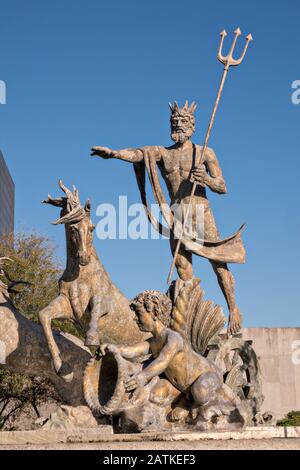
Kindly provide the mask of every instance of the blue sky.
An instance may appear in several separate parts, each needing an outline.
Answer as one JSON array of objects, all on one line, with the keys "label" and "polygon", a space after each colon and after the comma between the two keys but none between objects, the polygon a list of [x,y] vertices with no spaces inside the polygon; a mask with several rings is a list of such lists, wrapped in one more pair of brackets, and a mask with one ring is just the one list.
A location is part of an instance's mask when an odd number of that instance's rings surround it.
[{"label": "blue sky", "polygon": [[[244,222],[248,225],[244,234],[248,262],[243,266],[231,265],[236,278],[237,298],[247,326],[299,326],[299,231],[300,225],[298,184],[300,167],[298,150],[300,107],[291,103],[291,83],[300,78],[299,45],[299,25],[300,3],[296,1],[220,1],[174,0],[128,1],[63,0],[39,1],[1,0],[0,31],[0,78],[7,84],[7,104],[0,106],[0,144],[16,185],[16,230],[34,230],[51,238],[56,242],[58,256],[64,257],[64,228],[49,225],[58,215],[56,209],[39,204],[47,194],[58,195],[57,181],[60,176],[67,185],[76,184],[83,200],[90,196],[93,206],[93,220],[97,224],[96,207],[103,202],[116,204],[120,195],[128,195],[130,204],[139,200],[132,167],[127,163],[89,158],[89,150],[92,145],[105,145],[114,148],[170,143],[168,101],[197,100],[195,142],[202,144],[223,67],[216,59],[220,31],[225,28],[230,34],[239,25],[244,35],[251,32],[254,39],[241,66],[230,70],[210,142],[217,154],[227,183],[227,196],[209,195],[221,234],[226,237]],[[171,257],[167,240],[95,240],[98,254],[116,284],[131,298],[145,288],[165,290]],[[226,306],[209,263],[203,259],[195,259],[195,272],[201,279],[207,297]],[[237,53],[245,41],[240,38]],[[229,34],[225,41],[228,45],[232,38]]]}]

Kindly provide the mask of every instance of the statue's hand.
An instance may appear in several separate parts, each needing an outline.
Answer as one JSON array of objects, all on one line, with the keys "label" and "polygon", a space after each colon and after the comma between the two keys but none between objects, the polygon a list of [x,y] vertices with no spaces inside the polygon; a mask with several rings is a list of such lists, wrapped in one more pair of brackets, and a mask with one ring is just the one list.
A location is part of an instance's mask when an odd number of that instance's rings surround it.
[{"label": "statue's hand", "polygon": [[118,353],[119,351],[119,347],[114,344],[107,343],[103,343],[99,348],[102,356],[105,356],[106,352]]},{"label": "statue's hand", "polygon": [[110,149],[111,148],[98,146],[99,147],[92,147],[91,152],[91,156],[99,156],[105,159],[113,158],[114,154],[114,152]]},{"label": "statue's hand", "polygon": [[140,373],[130,378],[124,383],[125,389],[128,392],[135,390],[137,388],[142,387],[147,384],[147,379],[144,373],[142,372],[140,372]]},{"label": "statue's hand", "polygon": [[207,173],[204,165],[199,166],[201,167],[197,167],[192,170],[192,173],[191,180],[194,184],[194,182],[198,184],[205,185],[206,181]]}]

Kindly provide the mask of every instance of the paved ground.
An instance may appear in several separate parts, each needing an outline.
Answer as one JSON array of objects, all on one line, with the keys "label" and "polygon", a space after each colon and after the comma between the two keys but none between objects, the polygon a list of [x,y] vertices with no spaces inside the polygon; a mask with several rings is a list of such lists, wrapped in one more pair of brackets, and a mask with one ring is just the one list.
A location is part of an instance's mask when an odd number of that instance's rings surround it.
[{"label": "paved ground", "polygon": [[35,445],[0,445],[0,450],[73,450],[154,450],[229,450],[300,450],[300,439],[282,439],[284,438],[276,439],[249,440],[206,441],[176,442],[138,442],[116,443],[69,444]]}]

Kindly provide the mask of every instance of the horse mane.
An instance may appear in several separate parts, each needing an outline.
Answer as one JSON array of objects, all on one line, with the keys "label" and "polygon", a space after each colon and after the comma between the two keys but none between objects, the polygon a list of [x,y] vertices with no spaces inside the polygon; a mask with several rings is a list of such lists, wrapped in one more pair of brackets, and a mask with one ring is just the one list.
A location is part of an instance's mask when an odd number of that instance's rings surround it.
[{"label": "horse mane", "polygon": [[65,193],[66,197],[54,198],[49,194],[47,199],[42,201],[43,203],[50,204],[57,207],[61,207],[60,218],[52,223],[55,225],[71,223],[76,223],[82,220],[86,215],[86,209],[82,207],[79,197],[79,193],[76,187],[73,184],[73,192],[68,189],[63,183],[62,180],[59,180],[59,186],[62,190]]}]

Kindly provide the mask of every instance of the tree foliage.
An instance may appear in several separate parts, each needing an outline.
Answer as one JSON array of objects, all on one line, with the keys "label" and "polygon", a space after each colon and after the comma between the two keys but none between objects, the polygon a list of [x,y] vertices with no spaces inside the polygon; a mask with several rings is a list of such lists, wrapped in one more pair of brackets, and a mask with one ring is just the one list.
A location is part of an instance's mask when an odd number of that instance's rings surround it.
[{"label": "tree foliage", "polygon": [[[51,241],[47,238],[34,233],[28,234],[20,233],[14,236],[12,235],[3,236],[0,240],[0,256],[10,257],[14,262],[7,264],[6,270],[9,276],[13,280],[20,280],[28,282],[30,284],[21,284],[14,289],[18,292],[11,294],[11,298],[17,309],[31,321],[38,322],[38,313],[52,301],[58,294],[58,280],[62,272],[62,267],[60,262],[55,255],[55,247]],[[71,321],[61,320],[52,322],[52,327],[61,331],[67,332],[80,337],[80,333],[76,328]],[[2,280],[7,283],[9,282],[3,278]]]},{"label": "tree foliage", "polygon": [[0,241],[0,250],[1,256],[5,256],[12,259],[14,263],[7,263],[7,271],[11,279],[16,280],[28,281],[32,285],[21,285],[17,288],[18,293],[11,295],[13,302],[18,309],[32,321],[37,321],[38,312],[46,306],[58,294],[57,281],[61,272],[61,267],[59,262],[55,259],[54,252],[54,247],[48,239],[34,234],[19,234],[14,237],[11,235],[2,237]]},{"label": "tree foliage", "polygon": [[290,411],[284,418],[279,421],[277,421],[277,425],[280,426],[300,426],[300,411]]}]

